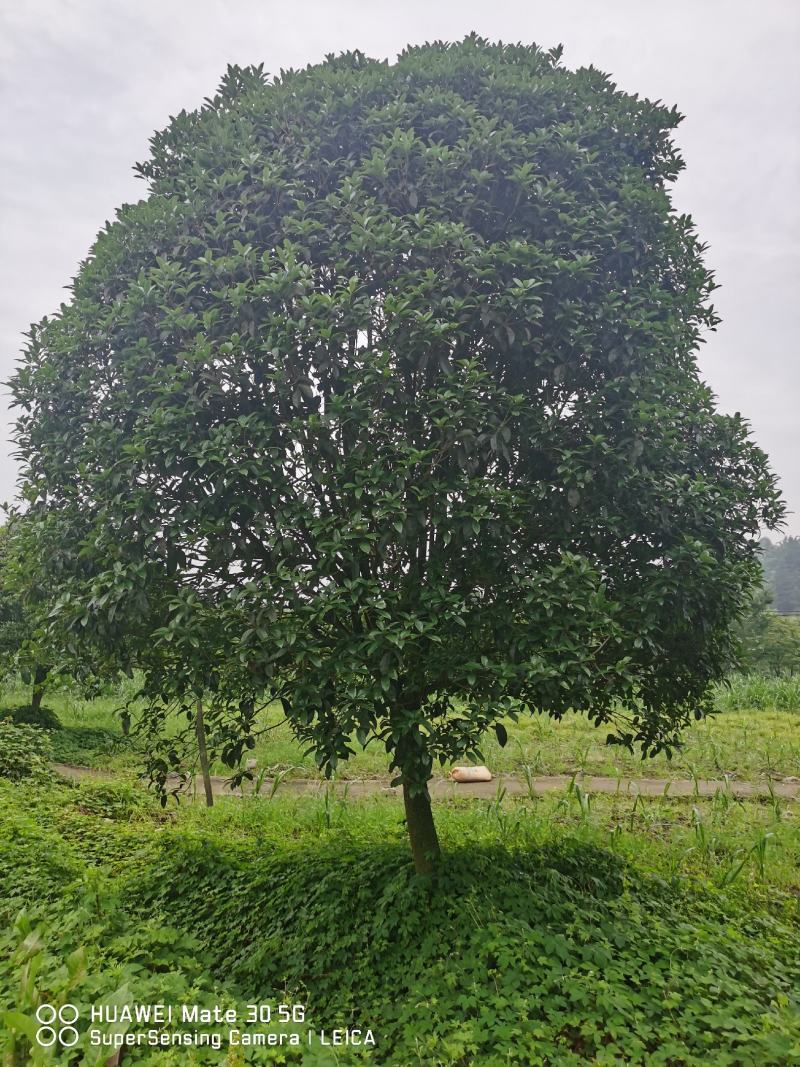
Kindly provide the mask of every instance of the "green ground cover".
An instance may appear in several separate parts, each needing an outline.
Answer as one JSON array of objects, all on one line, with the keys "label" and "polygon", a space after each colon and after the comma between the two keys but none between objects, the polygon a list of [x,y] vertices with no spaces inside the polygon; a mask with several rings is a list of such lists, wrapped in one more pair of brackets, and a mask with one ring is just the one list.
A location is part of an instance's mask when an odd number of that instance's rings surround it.
[{"label": "green ground cover", "polygon": [[227,1004],[298,1002],[307,1005],[308,1028],[372,1027],[377,1044],[366,1052],[306,1046],[298,1050],[139,1049],[126,1052],[123,1063],[372,1062],[396,1065],[605,1064],[788,1064],[800,1057],[800,804],[741,802],[723,794],[702,802],[589,795],[578,788],[533,800],[460,801],[436,806],[446,861],[433,883],[412,875],[400,804],[379,797],[356,801],[339,796],[224,799],[211,810],[189,804],[162,810],[144,790],[128,783],[12,783],[0,780],[0,959],[0,1004],[12,1012],[6,1038],[7,1063],[101,1063],[82,1026],[77,1059],[31,1055],[24,1029],[38,1002],[88,1004],[129,1000]]},{"label": "green ground cover", "polygon": [[[606,745],[604,732],[595,728],[582,714],[567,714],[560,723],[543,716],[528,716],[508,725],[509,743],[502,749],[492,735],[486,738],[483,755],[494,772],[538,775],[583,773],[613,776],[682,778],[731,776],[745,781],[771,777],[800,777],[800,683],[792,679],[765,679],[739,676],[717,691],[718,716],[693,724],[685,733],[684,746],[670,761],[664,753],[644,761],[635,753]],[[134,740],[123,739],[118,711],[126,694],[85,701],[73,695],[52,693],[46,703],[56,711],[63,728],[51,733],[55,757],[58,761],[123,771],[137,771],[142,763]],[[266,710],[262,724],[270,727],[251,754],[265,773],[285,772],[294,777],[315,777],[318,773],[312,756],[306,756],[276,707]],[[340,778],[358,778],[387,775],[387,755],[374,743],[357,752],[338,772]],[[0,708],[24,702],[25,691],[7,688],[1,697]],[[222,764],[215,765],[215,774],[228,773]]]}]

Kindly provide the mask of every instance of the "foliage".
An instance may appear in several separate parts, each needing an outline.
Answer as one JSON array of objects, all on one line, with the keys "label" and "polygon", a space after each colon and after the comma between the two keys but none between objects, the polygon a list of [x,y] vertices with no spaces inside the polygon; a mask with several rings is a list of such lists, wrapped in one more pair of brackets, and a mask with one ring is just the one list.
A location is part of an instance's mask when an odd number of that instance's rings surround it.
[{"label": "foliage", "polygon": [[800,674],[800,618],[779,616],[762,601],[756,601],[752,609],[744,619],[739,629],[741,644],[740,665],[745,672],[760,672],[764,674]]},{"label": "foliage", "polygon": [[[605,744],[605,739],[580,712],[568,712],[557,721],[541,714],[506,720],[507,742],[501,747],[496,737],[488,737],[481,746],[484,759],[495,775],[535,776],[576,773],[629,778],[662,777],[666,780],[731,776],[745,781],[756,781],[766,776],[800,777],[800,738],[796,729],[800,710],[800,687],[796,677],[734,674],[714,688],[713,696],[716,713],[691,724],[682,734],[681,745],[669,758],[664,752],[643,761],[639,752]],[[121,736],[115,701],[109,698],[86,701],[56,693],[52,699],[63,727],[51,733],[54,760],[132,777],[140,774],[147,755],[135,728],[130,737]],[[304,751],[277,703],[258,714],[256,747],[249,751],[256,762],[254,786],[262,778],[261,792],[267,793],[285,778],[315,779],[321,776],[312,754]],[[337,769],[337,780],[386,779],[385,754],[374,742],[364,748],[355,744],[355,755]],[[177,717],[164,723],[165,737],[186,728]],[[220,759],[211,766],[213,775],[229,775]],[[193,755],[191,750],[183,769],[189,772]],[[451,767],[446,765],[437,774],[448,775]]]},{"label": "foliage", "polygon": [[50,744],[46,734],[36,727],[0,719],[0,777],[16,781],[29,777],[44,778],[49,772]]},{"label": "foliage", "polygon": [[771,591],[775,610],[782,614],[800,614],[800,537],[787,537],[775,544],[765,537],[761,541],[761,557],[766,583]]},{"label": "foliage", "polygon": [[[94,785],[22,791],[0,784],[0,849],[24,849],[27,882],[0,886],[0,891],[0,1008],[31,1017],[38,1002],[76,1002],[82,1009],[115,996],[125,1001],[235,1005],[291,997],[307,1003],[312,1026],[372,1025],[378,1040],[369,1062],[394,1065],[533,1064],[773,1064],[793,1062],[800,1050],[800,932],[797,909],[799,830],[781,812],[720,797],[699,806],[660,798],[578,798],[574,791],[523,806],[502,801],[443,808],[439,824],[451,861],[427,884],[407,870],[398,804],[315,800],[229,801],[211,810],[185,808],[166,822],[161,812]],[[84,842],[101,826],[124,847],[87,852]],[[188,1062],[131,1050],[130,1063]],[[5,1026],[3,1038],[24,1048],[24,1029]],[[763,863],[757,847],[769,838]],[[338,1063],[354,1062],[345,1050]]]},{"label": "foliage", "polygon": [[580,707],[618,743],[670,750],[683,726],[710,706],[709,683],[720,677],[730,651],[730,632],[757,577],[757,531],[777,525],[783,512],[773,476],[741,417],[721,415],[698,373],[694,354],[703,328],[714,326],[713,283],[691,220],[673,210],[667,188],[683,166],[669,134],[681,119],[675,110],[624,93],[594,67],[569,71],[556,50],[490,44],[473,35],[458,44],[408,48],[392,66],[352,52],[269,82],[261,68],[230,68],[215,98],[153,137],[151,158],[138,169],[149,185],[148,199],[123,209],[100,236],[59,313],[35,327],[12,389],[22,413],[17,429],[31,519],[31,560],[47,573],[57,596],[50,627],[69,650],[95,646],[142,668],[155,712],[203,692],[231,758],[242,755],[261,693],[282,698],[286,714],[328,774],[370,737],[385,747],[410,798],[424,799],[433,764],[474,754],[488,727],[505,738],[505,716],[531,708],[555,716]]},{"label": "foliage", "polygon": [[142,756],[125,743],[125,738],[107,729],[92,727],[65,727],[52,735],[53,757],[57,762],[103,768],[112,765],[114,753],[126,752],[125,761],[133,770],[141,766]]},{"label": "foliage", "polygon": [[[40,536],[27,514],[12,510],[8,523],[0,528],[0,677],[7,681],[17,674],[24,684],[31,687],[28,704],[13,710],[15,721],[24,721],[52,730],[56,725],[52,712],[41,706],[45,693],[54,689],[78,688],[86,696],[96,695],[119,678],[112,657],[101,663],[95,648],[93,656],[87,645],[79,654],[67,656],[51,642],[47,619],[51,604],[50,595],[51,585],[41,567],[32,566],[32,538]],[[52,543],[36,542],[36,552],[47,558],[52,550]]]},{"label": "foliage", "polygon": [[[73,1050],[56,1056],[36,1044],[35,1010],[41,1003],[74,1004],[85,1014],[89,1005],[172,1002],[196,1003],[211,1007],[220,1000],[203,972],[204,957],[195,939],[160,922],[142,920],[134,926],[127,925],[114,897],[103,891],[98,881],[87,877],[70,909],[59,909],[58,917],[39,908],[20,911],[0,941],[19,980],[9,988],[0,978],[0,994],[8,1006],[3,1014],[1,1046],[11,1064],[74,1063],[77,1049],[82,1063],[98,1067],[107,1063],[113,1047],[91,1046],[85,1032]],[[185,1050],[168,1049],[148,1058],[138,1057],[139,1062],[185,1063]],[[96,1027],[104,1036],[125,1033],[129,1026],[106,1023]],[[207,1047],[199,1062],[219,1062],[215,1053]]]},{"label": "foliage", "polygon": [[122,820],[131,820],[152,810],[152,799],[142,789],[131,783],[112,780],[108,782],[93,783],[89,786],[78,787],[76,802],[82,812],[101,816],[105,819]]},{"label": "foliage", "polygon": [[[779,1062],[797,1047],[800,1020],[791,983],[799,973],[796,958],[780,941],[786,930],[773,917],[744,918],[724,904],[627,873],[612,857],[576,843],[509,854],[504,848],[449,848],[450,860],[431,889],[410,878],[398,849],[337,853],[337,862],[307,851],[253,869],[254,859],[198,844],[172,850],[154,869],[160,899],[189,926],[206,930],[219,965],[247,986],[306,988],[314,1015],[380,1019],[381,1047],[377,1062],[565,1064],[594,1063],[697,1063]],[[167,888],[176,883],[190,888],[177,901]],[[346,922],[354,907],[363,920],[356,925]],[[710,974],[714,976],[713,1002],[708,1001]],[[761,1018],[762,997],[772,1004]],[[304,901],[299,923],[296,902]],[[231,931],[237,947],[231,957]],[[232,895],[237,907],[225,908]]]},{"label": "foliage", "polygon": [[[0,808],[0,861],[11,876],[0,888],[0,958],[7,961],[0,969],[0,1048],[10,1064],[74,1063],[74,1052],[53,1055],[36,1047],[34,1012],[39,1003],[76,1003],[84,1020],[91,1004],[165,1003],[226,1004],[232,1002],[208,974],[208,961],[195,937],[171,926],[161,917],[131,919],[123,906],[109,861],[119,851],[118,870],[127,870],[141,845],[144,826],[140,821],[135,836],[128,835],[126,823],[151,808],[147,795],[122,784],[75,788],[65,787],[27,792],[18,800],[10,793],[3,796]],[[77,1047],[86,1065],[106,1064],[112,1049],[92,1048],[84,1031]],[[186,1062],[186,1051],[178,1048],[138,1057],[138,1062],[177,1064]],[[197,1062],[220,1062],[213,1048],[201,1049]],[[98,1028],[106,1035],[125,1031],[126,1027],[100,1023]],[[106,831],[102,849],[86,847],[102,833]]]},{"label": "foliage", "polygon": [[28,635],[27,617],[24,603],[18,588],[17,579],[16,562],[7,526],[0,526],[0,674],[7,677],[16,667],[17,654]]},{"label": "foliage", "polygon": [[717,703],[723,710],[770,709],[794,712],[800,712],[800,679],[795,675],[789,676],[766,676],[757,673],[751,674],[733,674],[717,692]]},{"label": "foliage", "polygon": [[0,708],[0,717],[7,719],[16,724],[35,726],[41,729],[51,731],[59,730],[61,726],[58,716],[54,710],[41,705],[38,709],[28,704]]}]

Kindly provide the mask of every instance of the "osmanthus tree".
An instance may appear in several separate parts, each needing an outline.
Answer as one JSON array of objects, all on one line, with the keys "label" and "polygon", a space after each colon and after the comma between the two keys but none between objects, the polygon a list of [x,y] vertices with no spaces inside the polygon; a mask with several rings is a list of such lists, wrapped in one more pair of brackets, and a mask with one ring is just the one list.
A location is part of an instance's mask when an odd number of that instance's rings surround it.
[{"label": "osmanthus tree", "polygon": [[[261,68],[229,68],[218,93],[194,114],[181,113],[152,140],[152,157],[138,168],[150,191],[103,230],[75,281],[70,302],[34,329],[14,386],[31,511],[71,546],[81,567],[59,574],[58,624],[98,640],[134,633],[153,664],[182,633],[211,661],[228,700],[274,695],[327,772],[371,738],[384,744],[401,783],[415,866],[428,871],[439,852],[427,787],[434,764],[474,754],[487,727],[504,740],[507,715],[581,709],[614,740],[650,753],[675,745],[680,728],[708,708],[707,689],[725,664],[732,630],[758,574],[758,530],[778,524],[783,510],[766,457],[752,442],[742,417],[720,415],[695,363],[702,330],[717,323],[709,299],[714,286],[690,219],[672,209],[668,187],[683,166],[671,138],[677,112],[620,91],[596,69],[567,70],[557,51],[470,38],[409,48],[392,65],[352,53],[270,80]],[[178,610],[195,596],[205,611]]]}]

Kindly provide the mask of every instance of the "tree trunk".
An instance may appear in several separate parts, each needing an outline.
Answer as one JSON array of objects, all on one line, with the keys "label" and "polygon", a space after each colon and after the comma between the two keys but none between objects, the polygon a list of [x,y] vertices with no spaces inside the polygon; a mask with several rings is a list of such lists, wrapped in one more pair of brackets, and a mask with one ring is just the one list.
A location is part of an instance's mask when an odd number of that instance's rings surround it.
[{"label": "tree trunk", "polygon": [[408,786],[404,781],[403,792],[406,820],[415,870],[418,874],[429,875],[435,870],[441,855],[440,847],[431,809],[430,799],[426,792],[418,793],[412,797]]},{"label": "tree trunk", "polygon": [[40,713],[44,691],[44,684],[47,678],[48,671],[42,666],[37,665],[34,674],[31,701],[31,705],[32,711],[36,714]]},{"label": "tree trunk", "polygon": [[209,765],[203,716],[202,699],[198,698],[196,708],[196,717],[195,722],[200,764],[204,787],[207,807],[213,807],[213,795]]}]

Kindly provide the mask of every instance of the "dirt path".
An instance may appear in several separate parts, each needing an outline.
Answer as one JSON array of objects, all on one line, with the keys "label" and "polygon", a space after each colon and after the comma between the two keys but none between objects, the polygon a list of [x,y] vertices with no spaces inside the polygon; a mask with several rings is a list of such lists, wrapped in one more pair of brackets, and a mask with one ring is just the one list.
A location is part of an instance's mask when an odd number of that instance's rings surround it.
[{"label": "dirt path", "polygon": [[[771,793],[767,781],[752,782],[720,779],[676,780],[645,778],[640,779],[587,776],[579,774],[575,780],[588,793],[680,797],[684,798],[713,797],[718,791],[727,792],[736,797],[766,797]],[[500,788],[512,796],[565,790],[573,778],[566,775],[532,777],[531,784],[512,775],[498,775],[493,781],[478,783],[457,783],[445,778],[435,778],[429,786],[433,797],[448,798],[466,796],[494,800]],[[280,782],[277,790],[282,793],[309,794],[323,793],[327,785],[351,798],[375,795],[401,797],[401,789],[389,786],[389,778],[326,781],[315,779],[287,779]],[[111,772],[55,762],[52,767],[65,778],[105,780],[116,776]],[[800,780],[783,780],[771,782],[773,794],[782,798],[800,797]],[[238,795],[252,791],[252,787],[232,790],[223,776],[212,776],[212,788],[215,795]],[[273,781],[265,780],[261,787],[261,795],[269,795]],[[195,791],[202,794],[202,783],[199,778],[195,782]]]}]

